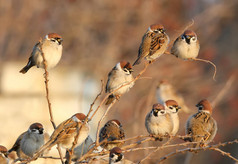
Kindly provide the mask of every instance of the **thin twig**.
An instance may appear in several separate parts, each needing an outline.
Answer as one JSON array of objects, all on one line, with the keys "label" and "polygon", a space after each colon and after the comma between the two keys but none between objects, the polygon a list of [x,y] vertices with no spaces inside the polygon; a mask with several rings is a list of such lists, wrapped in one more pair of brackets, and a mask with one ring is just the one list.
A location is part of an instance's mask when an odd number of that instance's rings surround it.
[{"label": "thin twig", "polygon": [[[102,79],[101,81],[101,90],[94,100],[92,104],[90,105],[90,109],[86,117],[87,119],[92,111],[93,111],[93,107],[96,101],[101,95],[103,91],[104,87],[104,83]],[[91,117],[89,121],[91,121],[91,118],[93,117]]]},{"label": "thin twig", "polygon": [[146,63],[143,70],[131,81],[127,83],[122,85],[118,88],[112,92],[108,93],[101,102],[100,104],[94,112],[92,116],[91,115],[90,120],[92,120],[92,119],[99,109],[104,103],[110,95],[117,91],[123,87],[124,87],[132,83],[133,82],[137,81],[140,77],[146,70],[147,68],[151,63]]},{"label": "thin twig", "polygon": [[197,58],[192,58],[194,59],[192,60],[205,62],[211,64],[214,68],[215,69],[214,72],[213,76],[213,80],[216,81],[215,78],[217,70],[216,65],[212,62],[208,60]]},{"label": "thin twig", "polygon": [[143,162],[147,159],[153,154],[164,147],[165,146],[169,144],[172,139],[171,137],[170,139],[163,144],[163,145],[158,147],[153,151],[147,155],[142,159],[137,163],[142,163]]},{"label": "thin twig", "polygon": [[234,74],[230,76],[225,85],[220,91],[217,95],[215,99],[213,100],[211,104],[212,104],[213,108],[218,104],[218,101],[219,103],[228,91],[229,89],[232,85],[234,81],[236,76],[234,75],[236,74]]},{"label": "thin twig", "polygon": [[[172,152],[166,155],[159,160],[158,163],[162,162],[167,159],[175,155],[180,153],[191,152],[195,152],[205,150],[213,150],[218,151],[218,150],[217,150],[213,148],[217,148],[221,146],[224,146],[235,143],[238,143],[238,141],[236,140],[232,141],[231,141],[217,144],[204,147],[192,148],[188,148],[177,150],[174,152]],[[228,154],[230,153],[225,152],[225,154],[223,154],[236,161],[238,161],[238,159],[235,158],[230,155]],[[220,152],[221,152],[220,150],[219,148],[219,153]]]},{"label": "thin twig", "polygon": [[[52,111],[51,104],[49,97],[49,93],[48,84],[49,80],[48,78],[49,74],[47,70],[47,61],[46,61],[44,53],[42,49],[42,40],[40,40],[40,49],[42,54],[44,66],[45,74],[44,73],[45,80],[46,96],[47,101],[49,110],[50,118],[50,120],[52,124],[54,129],[56,129],[56,125],[55,125]],[[59,154],[62,164],[64,164],[63,158],[60,146],[57,143],[57,149],[59,153]]]},{"label": "thin twig", "polygon": [[116,101],[116,98],[107,108],[105,112],[99,121],[98,124],[96,135],[96,141],[95,146],[98,146],[99,144],[99,132],[101,123],[106,116],[109,111],[113,105]]}]

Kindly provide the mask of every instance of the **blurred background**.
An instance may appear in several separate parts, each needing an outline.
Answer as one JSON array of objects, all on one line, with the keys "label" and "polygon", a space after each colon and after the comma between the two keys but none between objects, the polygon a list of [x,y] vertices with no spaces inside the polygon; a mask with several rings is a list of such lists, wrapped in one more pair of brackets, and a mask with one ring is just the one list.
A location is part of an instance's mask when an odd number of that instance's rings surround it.
[{"label": "blurred background", "polygon": [[[119,102],[114,105],[104,123],[109,119],[116,119],[120,120],[125,130],[127,138],[148,133],[144,127],[144,120],[146,115],[151,109],[153,104],[157,102],[156,89],[159,81],[166,80],[170,82],[179,94],[183,96],[189,109],[189,113],[180,112],[180,127],[179,134],[184,135],[184,126],[187,119],[190,115],[196,112],[195,104],[202,99],[206,98],[212,102],[226,85],[229,78],[233,76],[235,80],[232,85],[224,89],[225,93],[215,106],[213,114],[218,124],[218,132],[213,143],[228,141],[238,138],[238,112],[237,108],[238,104],[237,68],[238,58],[238,1],[234,0],[180,0],[174,1],[158,0],[144,1],[140,0],[131,1],[92,0],[88,1],[66,0],[62,1],[50,0],[33,1],[27,0],[0,0],[0,125],[2,125],[0,132],[0,144],[10,148],[21,133],[27,130],[32,123],[41,122],[50,135],[53,130],[49,117],[47,103],[45,96],[44,80],[43,76],[44,70],[34,67],[25,75],[18,72],[27,62],[33,47],[38,40],[51,32],[55,32],[63,36],[63,56],[57,67],[50,71],[49,86],[54,118],[57,125],[77,112],[87,113],[92,102],[101,89],[101,79],[106,83],[108,73],[120,60],[127,60],[132,63],[135,61],[142,37],[149,25],[161,22],[164,26],[172,42],[183,32],[184,28],[194,20],[194,25],[190,28],[197,33],[201,49],[198,57],[214,62],[217,67],[216,82],[212,79],[214,68],[209,64],[197,61],[183,61],[170,55],[164,55],[151,65],[135,85],[130,92],[122,96]],[[215,151],[203,151],[193,156],[193,163],[234,163],[233,161]],[[149,152],[149,150],[126,153],[126,158],[136,162],[142,159]],[[157,153],[144,163],[155,163],[164,155],[176,149],[166,149]],[[102,107],[96,115],[95,119],[90,123],[92,127],[91,135],[95,140],[95,131],[98,120],[106,108]],[[183,163],[187,154],[179,154],[165,161],[165,163]],[[238,146],[234,144],[221,149],[229,152],[238,159]],[[59,161],[41,159],[33,163],[59,163]],[[143,64],[135,67],[134,77],[143,69]],[[157,142],[149,142],[142,146],[162,144]],[[101,96],[96,105],[101,101]],[[183,142],[178,140],[174,143]]]}]

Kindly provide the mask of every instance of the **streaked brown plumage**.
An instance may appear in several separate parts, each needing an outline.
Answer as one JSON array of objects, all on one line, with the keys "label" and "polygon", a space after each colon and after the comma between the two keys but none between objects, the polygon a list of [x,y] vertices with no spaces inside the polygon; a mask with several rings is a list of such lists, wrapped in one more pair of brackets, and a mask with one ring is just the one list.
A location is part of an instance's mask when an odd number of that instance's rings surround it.
[{"label": "streaked brown plumage", "polygon": [[121,147],[124,143],[125,142],[111,143],[108,142],[116,140],[121,140],[125,139],[125,134],[121,124],[118,120],[114,119],[109,121],[101,128],[99,136],[99,142],[101,142],[105,140],[107,140],[107,143],[100,145],[104,148],[108,150],[112,149],[114,147]]},{"label": "streaked brown plumage", "polygon": [[134,62],[133,66],[139,64],[140,64],[141,60],[145,58],[146,58],[146,60],[150,61],[154,60],[162,55],[166,50],[169,42],[169,38],[167,34],[165,32],[164,26],[160,24],[155,24],[150,26],[144,35],[141,42],[138,53],[138,57],[136,61]]},{"label": "streaked brown plumage", "polygon": [[[54,131],[52,135],[50,137],[49,141],[41,147],[37,154],[39,154],[44,151],[44,150],[52,147],[57,144],[62,147],[66,149],[69,149],[74,141],[78,131],[79,129],[79,135],[78,139],[77,144],[76,146],[81,144],[87,137],[89,133],[89,128],[88,123],[85,123],[83,126],[84,119],[87,117],[82,113],[76,113],[71,117],[63,122],[59,125],[57,127]],[[38,158],[38,156],[34,156],[34,158]]]},{"label": "streaked brown plumage", "polygon": [[190,138],[185,139],[191,142],[202,142],[207,143],[211,142],[214,138],[216,134],[217,130],[217,124],[216,122],[211,115],[212,113],[212,109],[211,105],[208,100],[204,99],[205,100],[202,100],[195,106],[198,107],[198,113],[195,114],[191,116],[190,117],[187,122],[186,127],[186,133],[187,135],[191,135],[191,138]]}]

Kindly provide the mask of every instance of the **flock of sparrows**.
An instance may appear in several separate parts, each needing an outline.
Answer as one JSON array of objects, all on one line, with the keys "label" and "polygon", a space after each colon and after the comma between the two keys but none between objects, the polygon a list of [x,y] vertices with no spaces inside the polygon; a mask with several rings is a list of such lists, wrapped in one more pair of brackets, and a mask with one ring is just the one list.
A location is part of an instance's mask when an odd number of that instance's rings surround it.
[{"label": "flock of sparrows", "polygon": [[[19,160],[27,160],[41,156],[45,151],[49,151],[51,147],[57,144],[61,147],[68,150],[72,147],[76,135],[79,135],[72,159],[76,161],[79,158],[92,146],[93,141],[89,135],[90,128],[86,116],[82,113],[76,113],[73,116],[59,124],[50,137],[45,137],[43,125],[39,123],[33,123],[26,132],[22,133],[17,139],[12,148],[8,150],[4,147],[0,145],[0,163],[7,163],[7,154],[16,150]],[[178,112],[180,108],[179,103],[186,112],[188,109],[181,98],[174,93],[169,93],[170,87],[166,82],[161,82],[158,88],[158,103],[154,104],[151,111],[145,116],[145,126],[149,134],[157,140],[163,140],[164,136],[175,136],[179,129],[179,119]],[[200,142],[195,146],[201,146],[212,141],[216,134],[217,128],[216,122],[212,117],[212,107],[208,101],[204,99],[197,104],[198,112],[190,117],[187,121],[186,126],[186,134],[188,137],[184,140],[192,142]],[[28,62],[26,66],[19,71],[24,74],[33,66],[44,68],[44,57],[48,69],[55,67],[61,58],[62,52],[62,37],[55,33],[50,33],[42,40],[37,43],[34,47]],[[163,25],[159,24],[155,24],[150,26],[144,35],[138,51],[138,57],[134,63],[133,66],[141,63],[142,60],[153,61],[166,52],[169,42],[169,37],[165,32]],[[110,94],[106,102],[107,105],[118,99],[130,89],[134,86],[134,79],[132,75],[133,70],[131,64],[126,61],[121,61],[115,65],[108,75],[108,79],[105,92]],[[109,158],[107,163],[126,163],[120,148],[125,142],[119,140],[125,140],[125,133],[119,120],[114,119],[108,121],[101,129],[99,135],[99,141],[102,142],[101,147],[110,151]],[[171,54],[184,60],[189,60],[197,58],[200,46],[194,31],[186,30],[183,34],[176,39],[171,50]],[[66,154],[66,158],[69,159],[69,154]],[[91,163],[96,162],[94,158]]]}]

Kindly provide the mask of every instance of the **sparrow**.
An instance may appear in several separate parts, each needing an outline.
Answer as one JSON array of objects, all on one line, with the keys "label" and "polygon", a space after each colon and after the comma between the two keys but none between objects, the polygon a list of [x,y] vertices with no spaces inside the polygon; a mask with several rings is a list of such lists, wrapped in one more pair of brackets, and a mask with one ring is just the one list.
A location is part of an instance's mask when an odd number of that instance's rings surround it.
[{"label": "sparrow", "polygon": [[111,141],[118,140],[124,140],[125,138],[125,134],[121,124],[118,120],[114,119],[115,120],[110,120],[100,129],[99,138],[99,142],[106,140],[107,142],[101,145],[104,148],[108,150],[112,149],[114,147],[120,147],[125,143],[123,142],[110,143]]},{"label": "sparrow", "polygon": [[191,30],[186,30],[183,34],[176,39],[174,43],[172,48],[171,49],[171,54],[172,54],[181,59],[186,60],[193,59],[197,57],[199,52],[200,47],[199,42],[197,38],[197,36],[195,32]]},{"label": "sparrow", "polygon": [[128,160],[124,159],[124,155],[122,154],[122,150],[118,147],[114,147],[114,148],[110,150],[109,159],[109,164],[132,164],[134,163]]},{"label": "sparrow", "polygon": [[150,135],[155,137],[155,138],[160,140],[161,141],[163,140],[162,137],[170,134],[173,128],[172,120],[171,120],[170,116],[166,111],[163,105],[159,103],[157,103],[153,105],[152,109],[147,115],[145,119],[145,126],[147,130]]},{"label": "sparrow", "polygon": [[[71,159],[73,160],[71,161],[77,161],[77,159],[78,159],[85,154],[86,154],[91,147],[92,145],[93,147],[93,141],[91,137],[89,136],[88,136],[83,143],[78,146],[74,148],[74,154],[73,154]],[[69,153],[70,152],[66,151],[66,158],[67,160],[66,161],[70,160],[69,159]],[[66,164],[68,163],[66,162],[65,162]]]},{"label": "sparrow", "polygon": [[170,116],[173,126],[171,133],[171,135],[175,135],[178,132],[179,128],[179,121],[178,112],[180,108],[181,110],[181,108],[175,100],[167,100],[166,102],[165,100],[164,106],[166,111]]},{"label": "sparrow", "polygon": [[8,153],[7,148],[1,145],[0,146],[0,164],[8,164],[9,162],[8,157]]},{"label": "sparrow", "polygon": [[47,65],[47,68],[50,69],[56,66],[60,60],[60,59],[62,55],[62,37],[56,33],[48,33],[43,40],[38,42],[34,47],[32,51],[31,55],[26,66],[20,70],[20,74],[21,73],[25,74],[31,67],[36,66],[44,69],[44,63],[43,59],[42,52],[43,51]]},{"label": "sparrow", "polygon": [[12,147],[8,152],[9,153],[13,152],[11,151],[16,151],[17,155],[20,160],[23,160],[31,158],[39,149],[43,144],[44,146],[44,129],[42,124],[40,123],[35,123],[31,124],[28,130],[20,135]]},{"label": "sparrow", "polygon": [[[43,152],[43,151],[52,147],[57,144],[59,144],[60,147],[67,149],[71,148],[77,134],[78,133],[79,135],[76,146],[82,144],[88,136],[90,127],[89,126],[87,122],[84,122],[86,117],[83,113],[77,113],[73,115],[73,116],[59,124],[54,131],[50,137],[49,141],[43,145],[39,151],[36,153],[39,154]],[[33,157],[35,159],[39,156],[37,155]]]},{"label": "sparrow", "polygon": [[150,26],[144,35],[141,42],[138,53],[138,57],[136,61],[134,62],[133,66],[139,64],[140,64],[141,60],[144,58],[149,61],[152,61],[159,57],[166,51],[169,41],[169,37],[165,32],[164,26],[161,24],[154,24]]},{"label": "sparrow", "polygon": [[186,141],[195,142],[204,142],[197,145],[200,146],[205,145],[202,143],[209,143],[213,140],[216,134],[217,130],[217,124],[215,120],[213,119],[212,114],[212,107],[208,100],[204,99],[205,100],[201,100],[196,106],[198,108],[198,112],[195,114],[189,117],[189,118],[187,121],[185,130],[186,135],[192,136],[185,139]]},{"label": "sparrow", "polygon": [[177,100],[175,101],[179,103],[177,104],[180,104],[181,108],[181,110],[187,113],[190,113],[190,111],[186,104],[185,103],[184,98],[176,92],[175,88],[166,80],[162,80],[158,83],[156,93],[157,101],[162,104],[167,100]]},{"label": "sparrow", "polygon": [[[132,71],[133,73],[132,67],[130,63],[126,61],[122,61],[118,63],[117,63],[115,67],[109,72],[107,81],[106,88],[105,92],[108,93],[114,92],[108,98],[106,102],[106,105],[108,105],[112,103],[115,98],[118,99],[119,99],[121,95],[129,91],[129,89],[133,87],[134,83],[133,81],[134,79],[132,75]],[[122,85],[124,85],[126,86],[121,87]],[[130,84],[127,83],[131,82]],[[127,85],[124,84],[129,84]],[[119,88],[121,89],[118,89]]]}]

